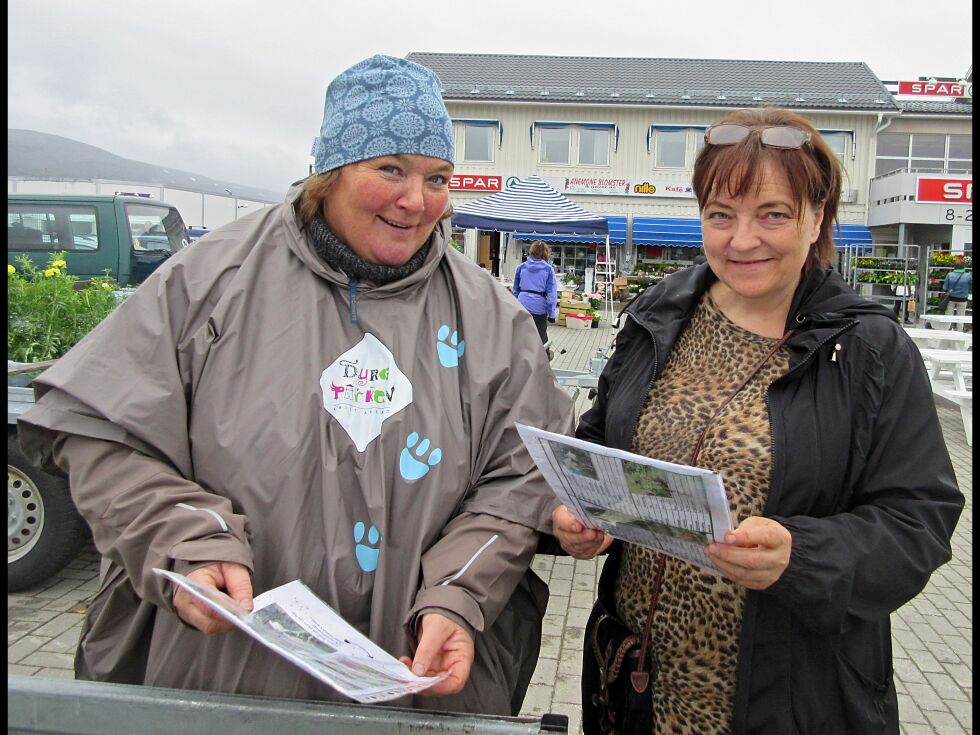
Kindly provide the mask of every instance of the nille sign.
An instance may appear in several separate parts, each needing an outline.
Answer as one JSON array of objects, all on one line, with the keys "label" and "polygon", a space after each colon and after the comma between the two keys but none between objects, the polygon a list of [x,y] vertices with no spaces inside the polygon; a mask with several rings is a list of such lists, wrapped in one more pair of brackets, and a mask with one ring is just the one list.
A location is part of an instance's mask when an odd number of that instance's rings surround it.
[{"label": "nille sign", "polygon": [[452,176],[449,185],[449,190],[486,191],[500,191],[502,187],[502,177],[498,176],[486,176],[460,174]]},{"label": "nille sign", "polygon": [[913,81],[899,81],[898,95],[936,96],[947,97],[972,97],[972,83],[961,82]]},{"label": "nille sign", "polygon": [[917,183],[916,201],[921,202],[928,202],[954,204],[972,204],[972,180],[926,177],[918,177]]}]

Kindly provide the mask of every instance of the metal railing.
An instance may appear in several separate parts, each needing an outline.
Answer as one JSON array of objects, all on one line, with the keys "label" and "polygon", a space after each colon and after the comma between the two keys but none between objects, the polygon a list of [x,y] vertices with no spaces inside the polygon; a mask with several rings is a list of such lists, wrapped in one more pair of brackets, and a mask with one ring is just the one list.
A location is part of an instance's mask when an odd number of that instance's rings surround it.
[{"label": "metal railing", "polygon": [[546,733],[568,733],[568,716],[549,714],[536,718],[434,712],[354,704],[330,703],[202,692],[129,685],[8,675],[8,735],[37,735],[41,733],[64,735],[109,735],[138,733],[142,735],[253,735],[282,732],[291,735],[370,735],[407,734],[542,735]]}]

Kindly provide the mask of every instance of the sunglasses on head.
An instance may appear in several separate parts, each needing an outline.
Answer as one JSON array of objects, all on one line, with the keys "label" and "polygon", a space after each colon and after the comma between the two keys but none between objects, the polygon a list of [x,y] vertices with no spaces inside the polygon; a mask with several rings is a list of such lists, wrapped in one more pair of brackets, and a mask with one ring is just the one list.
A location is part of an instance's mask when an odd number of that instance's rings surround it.
[{"label": "sunglasses on head", "polygon": [[811,133],[793,126],[769,126],[759,128],[730,123],[722,123],[708,127],[705,132],[704,139],[706,143],[719,146],[730,145],[735,145],[743,141],[753,132],[758,134],[762,145],[769,147],[783,149],[798,149],[810,141],[812,137]]}]

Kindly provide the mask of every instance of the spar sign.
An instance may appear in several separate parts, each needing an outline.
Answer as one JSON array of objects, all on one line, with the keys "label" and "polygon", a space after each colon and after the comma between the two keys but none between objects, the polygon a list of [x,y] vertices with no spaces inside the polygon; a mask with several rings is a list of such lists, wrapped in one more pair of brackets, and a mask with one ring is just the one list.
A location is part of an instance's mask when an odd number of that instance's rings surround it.
[{"label": "spar sign", "polygon": [[926,81],[899,81],[898,95],[930,96],[941,97],[972,98],[972,82],[967,82],[963,80],[956,82],[930,80]]},{"label": "spar sign", "polygon": [[919,176],[917,179],[916,200],[921,203],[972,204],[972,180],[935,177]]},{"label": "spar sign", "polygon": [[501,191],[502,187],[502,176],[493,176],[470,174],[457,174],[452,176],[449,185],[449,189],[455,191]]}]

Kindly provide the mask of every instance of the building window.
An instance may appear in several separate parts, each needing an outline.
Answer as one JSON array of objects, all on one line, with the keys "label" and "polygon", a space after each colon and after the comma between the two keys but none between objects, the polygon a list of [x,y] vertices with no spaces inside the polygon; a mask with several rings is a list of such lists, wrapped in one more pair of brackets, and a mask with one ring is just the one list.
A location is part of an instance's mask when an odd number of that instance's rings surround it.
[{"label": "building window", "polygon": [[828,134],[821,134],[821,136],[840,161],[843,162],[846,152],[847,134],[839,133],[832,133]]},{"label": "building window", "polygon": [[567,128],[538,128],[539,142],[539,162],[546,164],[568,164],[570,160],[569,154],[571,137],[571,129]]},{"label": "building window", "polygon": [[538,147],[538,161],[542,164],[606,167],[610,165],[610,151],[614,133],[618,142],[618,127],[612,123],[572,122],[563,123],[534,121],[531,131],[531,142]]},{"label": "building window", "polygon": [[579,142],[578,151],[578,161],[579,165],[605,166],[609,165],[609,147],[610,135],[608,130],[600,130],[585,128],[579,128],[578,133]]},{"label": "building window", "polygon": [[947,135],[948,142],[947,159],[949,172],[967,172],[972,173],[972,135]]},{"label": "building window", "polygon": [[463,128],[463,160],[469,162],[493,162],[493,145],[496,128],[485,125],[473,125],[465,124]]},{"label": "building window", "polygon": [[688,133],[684,131],[676,131],[666,132],[662,131],[656,133],[655,168],[685,168],[687,164]]},{"label": "building window", "polygon": [[899,133],[883,133],[877,136],[875,170],[875,176],[881,176],[897,170],[910,169],[931,172],[961,172],[972,173],[972,135],[919,134]]}]

